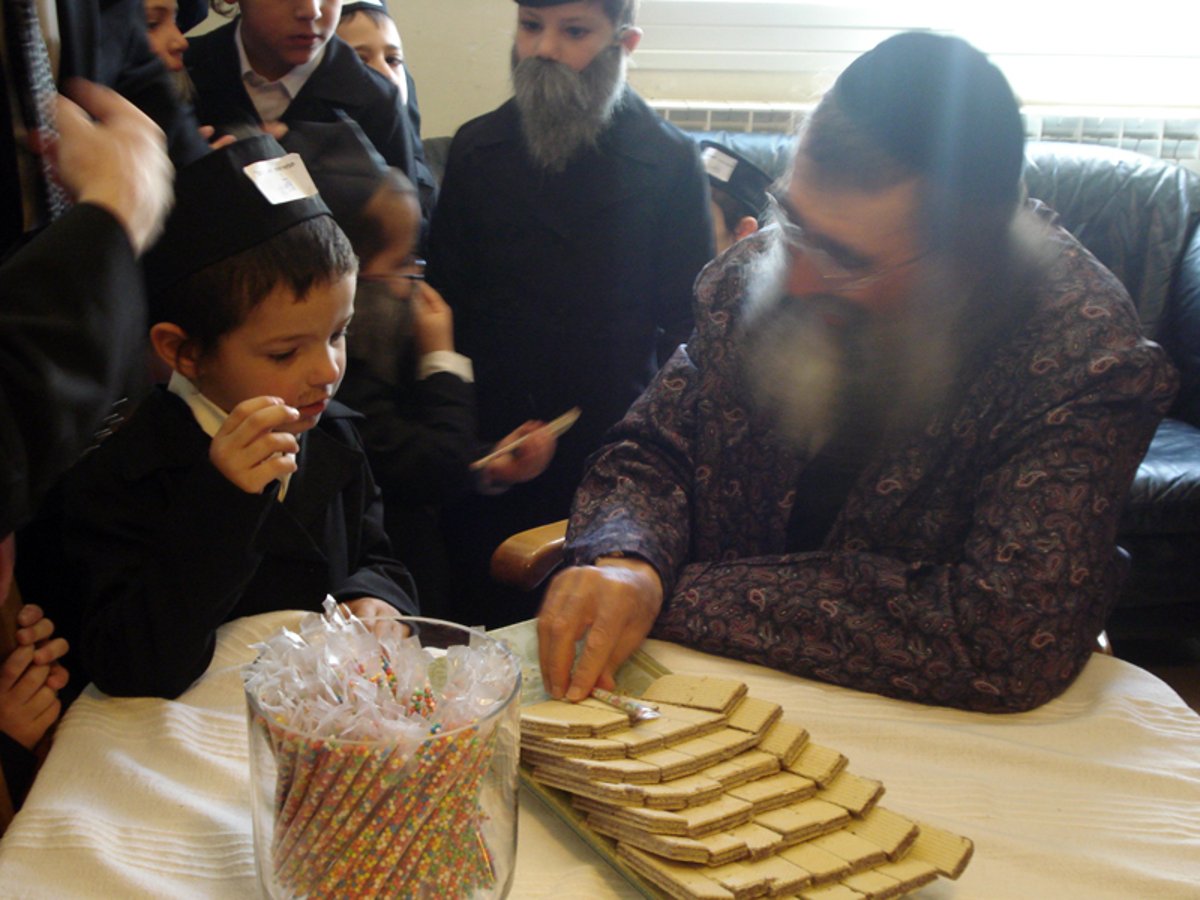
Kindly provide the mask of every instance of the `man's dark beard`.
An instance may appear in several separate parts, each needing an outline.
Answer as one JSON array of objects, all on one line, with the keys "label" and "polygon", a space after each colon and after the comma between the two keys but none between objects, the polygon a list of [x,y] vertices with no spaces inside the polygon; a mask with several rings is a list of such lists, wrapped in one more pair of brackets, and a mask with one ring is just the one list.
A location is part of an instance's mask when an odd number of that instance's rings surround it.
[{"label": "man's dark beard", "polygon": [[930,415],[944,400],[959,359],[944,327],[924,327],[926,317],[918,315],[888,320],[836,295],[787,296],[783,289],[784,256],[768,254],[748,276],[747,316],[743,344],[743,371],[753,404],[769,416],[785,439],[810,456],[831,440],[874,443],[886,435],[893,437],[926,424]]},{"label": "man's dark beard", "polygon": [[625,82],[626,56],[622,45],[615,44],[602,51],[579,73],[560,63],[534,57],[517,62],[514,49],[512,64],[514,96],[520,115],[522,131],[528,151],[538,165],[552,172],[561,172],[581,150],[595,146],[601,133],[611,120],[620,100]]}]

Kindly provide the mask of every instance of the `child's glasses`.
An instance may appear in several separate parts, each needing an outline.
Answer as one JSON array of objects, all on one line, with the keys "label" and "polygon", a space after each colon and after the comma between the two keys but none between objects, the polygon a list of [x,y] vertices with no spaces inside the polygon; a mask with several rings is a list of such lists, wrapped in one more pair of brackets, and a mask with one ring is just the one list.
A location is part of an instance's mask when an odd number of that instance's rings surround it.
[{"label": "child's glasses", "polygon": [[412,299],[418,290],[418,284],[425,281],[425,259],[413,258],[404,263],[402,271],[397,271],[382,275],[360,276],[360,280],[382,282],[387,284],[397,298]]}]

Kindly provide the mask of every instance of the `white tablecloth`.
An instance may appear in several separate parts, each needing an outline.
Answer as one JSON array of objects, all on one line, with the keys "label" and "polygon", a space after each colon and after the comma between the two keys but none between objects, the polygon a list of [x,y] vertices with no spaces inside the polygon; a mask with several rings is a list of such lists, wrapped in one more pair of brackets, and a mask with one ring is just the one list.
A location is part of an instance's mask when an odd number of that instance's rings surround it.
[{"label": "white tablecloth", "polygon": [[[651,641],[646,650],[670,670],[741,679],[755,696],[782,703],[787,719],[807,727],[814,741],[845,753],[851,772],[884,782],[882,806],[974,839],[975,856],[959,882],[940,880],[918,894],[924,898],[1006,899],[1200,898],[1200,720],[1169,687],[1149,673],[1117,659],[1096,655],[1066,695],[1029,714],[997,716],[930,708],[837,688]],[[89,687],[62,721],[55,745],[26,803],[0,844],[0,898],[242,898],[256,895],[249,803],[246,725],[239,667],[253,655],[248,645],[296,619],[294,613],[275,613],[229,623],[222,629],[214,662],[205,677],[177,701],[108,698]],[[514,898],[637,897],[633,889],[532,796],[522,796]]]}]

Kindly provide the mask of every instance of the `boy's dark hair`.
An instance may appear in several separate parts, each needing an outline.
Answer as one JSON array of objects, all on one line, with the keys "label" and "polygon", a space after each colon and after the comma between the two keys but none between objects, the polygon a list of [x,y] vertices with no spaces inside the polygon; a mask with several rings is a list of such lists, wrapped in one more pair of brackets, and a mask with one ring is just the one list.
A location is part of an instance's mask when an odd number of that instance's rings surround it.
[{"label": "boy's dark hair", "polygon": [[377,26],[381,26],[388,21],[394,21],[386,11],[382,9],[358,5],[360,6],[343,7],[339,19],[339,24],[353,18],[355,16],[361,14],[367,17]]},{"label": "boy's dark hair", "polygon": [[617,28],[631,26],[635,23],[638,0],[602,0],[602,4],[606,14]]},{"label": "boy's dark hair", "polygon": [[[359,259],[364,265],[386,248],[386,231],[374,213],[375,209],[373,201],[369,201],[347,220],[343,227]],[[420,230],[419,194],[412,182],[397,168],[389,167],[381,179],[373,197],[386,193],[396,196],[409,198],[416,207],[416,222],[413,228]]]},{"label": "boy's dark hair", "polygon": [[214,350],[220,337],[238,327],[255,307],[280,286],[288,288],[301,303],[315,285],[328,284],[357,271],[355,254],[346,236],[330,216],[323,215],[297,223],[264,242],[209,265],[168,287],[151,300],[153,320],[175,323],[188,335],[188,344],[202,356]]}]

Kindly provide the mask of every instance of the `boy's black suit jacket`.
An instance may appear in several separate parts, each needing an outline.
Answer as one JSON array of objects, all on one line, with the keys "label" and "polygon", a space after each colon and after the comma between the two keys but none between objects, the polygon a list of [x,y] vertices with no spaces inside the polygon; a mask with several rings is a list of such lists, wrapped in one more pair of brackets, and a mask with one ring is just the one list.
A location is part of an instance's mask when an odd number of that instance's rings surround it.
[{"label": "boy's black suit jacket", "polygon": [[[416,183],[415,146],[411,123],[395,85],[363,64],[349,45],[335,35],[328,40],[323,59],[281,117],[283,123],[304,121],[329,122],[338,120],[335,111],[341,110],[358,124],[388,164],[401,169]],[[185,63],[196,89],[196,114],[200,123],[215,126],[219,132],[235,126],[258,126],[262,122],[243,84],[235,38],[236,20],[207,34],[191,39],[185,55]]]},{"label": "boy's black suit jacket", "polygon": [[359,439],[349,419],[358,415],[334,401],[317,426],[303,436],[299,471],[292,476],[284,503],[277,500],[277,483],[262,494],[247,494],[228,481],[208,460],[210,442],[182,399],[160,388],[144,400],[132,418],[71,472],[64,486],[66,558],[84,606],[81,646],[85,673],[106,693],[176,697],[205,671],[214,649],[216,627],[233,618],[281,609],[319,610],[327,593],[342,601],[365,596],[379,597],[402,612],[416,612],[412,582],[405,567],[394,559],[383,526],[383,506]]}]

